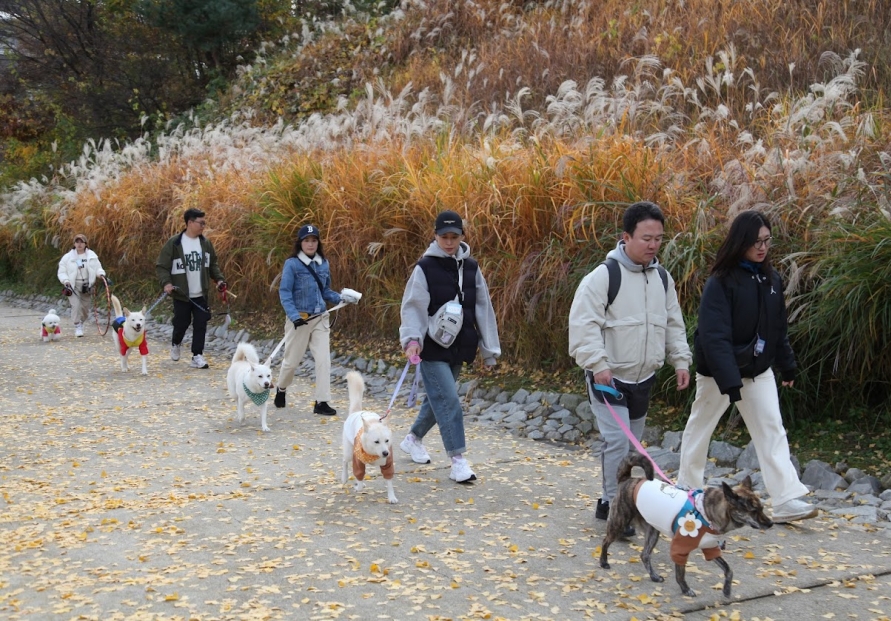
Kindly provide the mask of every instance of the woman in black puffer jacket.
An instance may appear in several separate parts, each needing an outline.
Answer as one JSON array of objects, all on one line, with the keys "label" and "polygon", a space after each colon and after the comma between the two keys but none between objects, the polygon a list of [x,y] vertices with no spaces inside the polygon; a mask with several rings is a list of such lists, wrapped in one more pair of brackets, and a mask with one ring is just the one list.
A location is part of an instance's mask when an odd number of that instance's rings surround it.
[{"label": "woman in black puffer jacket", "polygon": [[682,439],[679,483],[694,488],[702,486],[711,436],[718,422],[731,403],[736,403],[754,443],[766,488],[772,499],[774,522],[787,522],[814,517],[818,513],[814,506],[797,498],[808,493],[791,461],[787,437],[782,421],[773,366],[781,374],[783,387],[794,384],[796,363],[787,335],[787,322],[782,280],[770,264],[771,226],[766,217],[757,211],[746,211],[735,217],[728,234],[718,251],[715,264],[703,291],[694,343],[696,367],[696,396]]}]

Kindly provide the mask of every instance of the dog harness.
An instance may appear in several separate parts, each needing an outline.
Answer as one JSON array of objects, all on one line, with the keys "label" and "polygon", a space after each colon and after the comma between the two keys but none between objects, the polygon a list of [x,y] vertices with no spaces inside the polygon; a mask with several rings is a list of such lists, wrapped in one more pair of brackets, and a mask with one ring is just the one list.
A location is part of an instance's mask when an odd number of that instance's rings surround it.
[{"label": "dog harness", "polygon": [[138,338],[134,341],[127,341],[124,336],[123,325],[125,318],[119,316],[113,323],[113,329],[117,332],[119,346],[121,355],[125,356],[130,348],[138,348],[141,355],[145,356],[149,353],[144,331],[139,333]]},{"label": "dog harness", "polygon": [[697,548],[701,549],[706,560],[712,560],[721,556],[720,542],[714,535],[719,534],[710,525],[704,515],[703,504],[704,490],[694,490],[689,492],[659,481],[641,481],[634,490],[634,499],[639,512],[647,522],[671,539],[670,554],[672,561],[679,565],[685,565],[690,553]]},{"label": "dog harness", "polygon": [[367,453],[362,445],[361,439],[365,428],[360,428],[354,441],[352,463],[353,474],[357,481],[364,481],[366,470],[366,465],[380,465],[381,472],[384,479],[388,480],[394,478],[395,470],[392,450],[385,459],[384,464],[379,463],[384,459],[379,456]]},{"label": "dog harness", "polygon": [[[49,336],[46,325],[42,325],[42,336],[45,337]],[[52,333],[55,334],[61,334],[61,331],[60,326],[56,326]]]},{"label": "dog harness", "polygon": [[245,393],[255,405],[259,406],[264,404],[268,399],[270,393],[270,389],[257,393],[251,392],[243,382],[242,386]]}]

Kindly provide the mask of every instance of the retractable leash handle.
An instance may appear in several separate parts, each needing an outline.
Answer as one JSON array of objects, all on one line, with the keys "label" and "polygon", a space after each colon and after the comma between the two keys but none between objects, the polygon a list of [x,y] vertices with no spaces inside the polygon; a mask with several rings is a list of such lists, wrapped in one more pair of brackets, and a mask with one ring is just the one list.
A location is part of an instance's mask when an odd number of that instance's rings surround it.
[{"label": "retractable leash handle", "polygon": [[[674,485],[670,478],[665,474],[634,435],[626,424],[622,420],[615,411],[605,396],[603,401],[617,423],[636,450],[650,461],[654,469],[655,473],[668,483]],[[592,384],[593,388],[603,393],[608,394],[617,399],[623,399],[624,395],[614,387],[600,384]]]}]

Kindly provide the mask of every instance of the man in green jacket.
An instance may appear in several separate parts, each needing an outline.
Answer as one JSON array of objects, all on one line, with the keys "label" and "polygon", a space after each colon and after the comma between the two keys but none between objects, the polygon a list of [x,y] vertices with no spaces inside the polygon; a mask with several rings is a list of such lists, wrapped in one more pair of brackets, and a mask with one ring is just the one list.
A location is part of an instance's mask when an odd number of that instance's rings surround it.
[{"label": "man in green jacket", "polygon": [[209,309],[208,296],[212,278],[218,291],[225,291],[226,285],[213,245],[202,235],[206,225],[205,212],[190,207],[184,214],[186,228],[169,239],[162,249],[156,264],[156,274],[165,292],[172,297],[174,306],[171,359],[175,361],[180,359],[182,341],[190,324],[193,330],[191,348],[192,355],[191,367],[205,369],[210,367],[203,356],[207,324],[211,316]]}]

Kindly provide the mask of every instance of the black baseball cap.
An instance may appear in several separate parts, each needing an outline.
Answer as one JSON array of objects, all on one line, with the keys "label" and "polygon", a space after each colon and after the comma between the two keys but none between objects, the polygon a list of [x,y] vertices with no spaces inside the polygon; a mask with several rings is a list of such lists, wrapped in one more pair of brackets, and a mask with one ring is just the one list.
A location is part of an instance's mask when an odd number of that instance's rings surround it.
[{"label": "black baseball cap", "polygon": [[442,235],[449,233],[455,233],[463,236],[463,223],[460,215],[453,211],[442,211],[437,217],[435,223],[435,234]]}]

